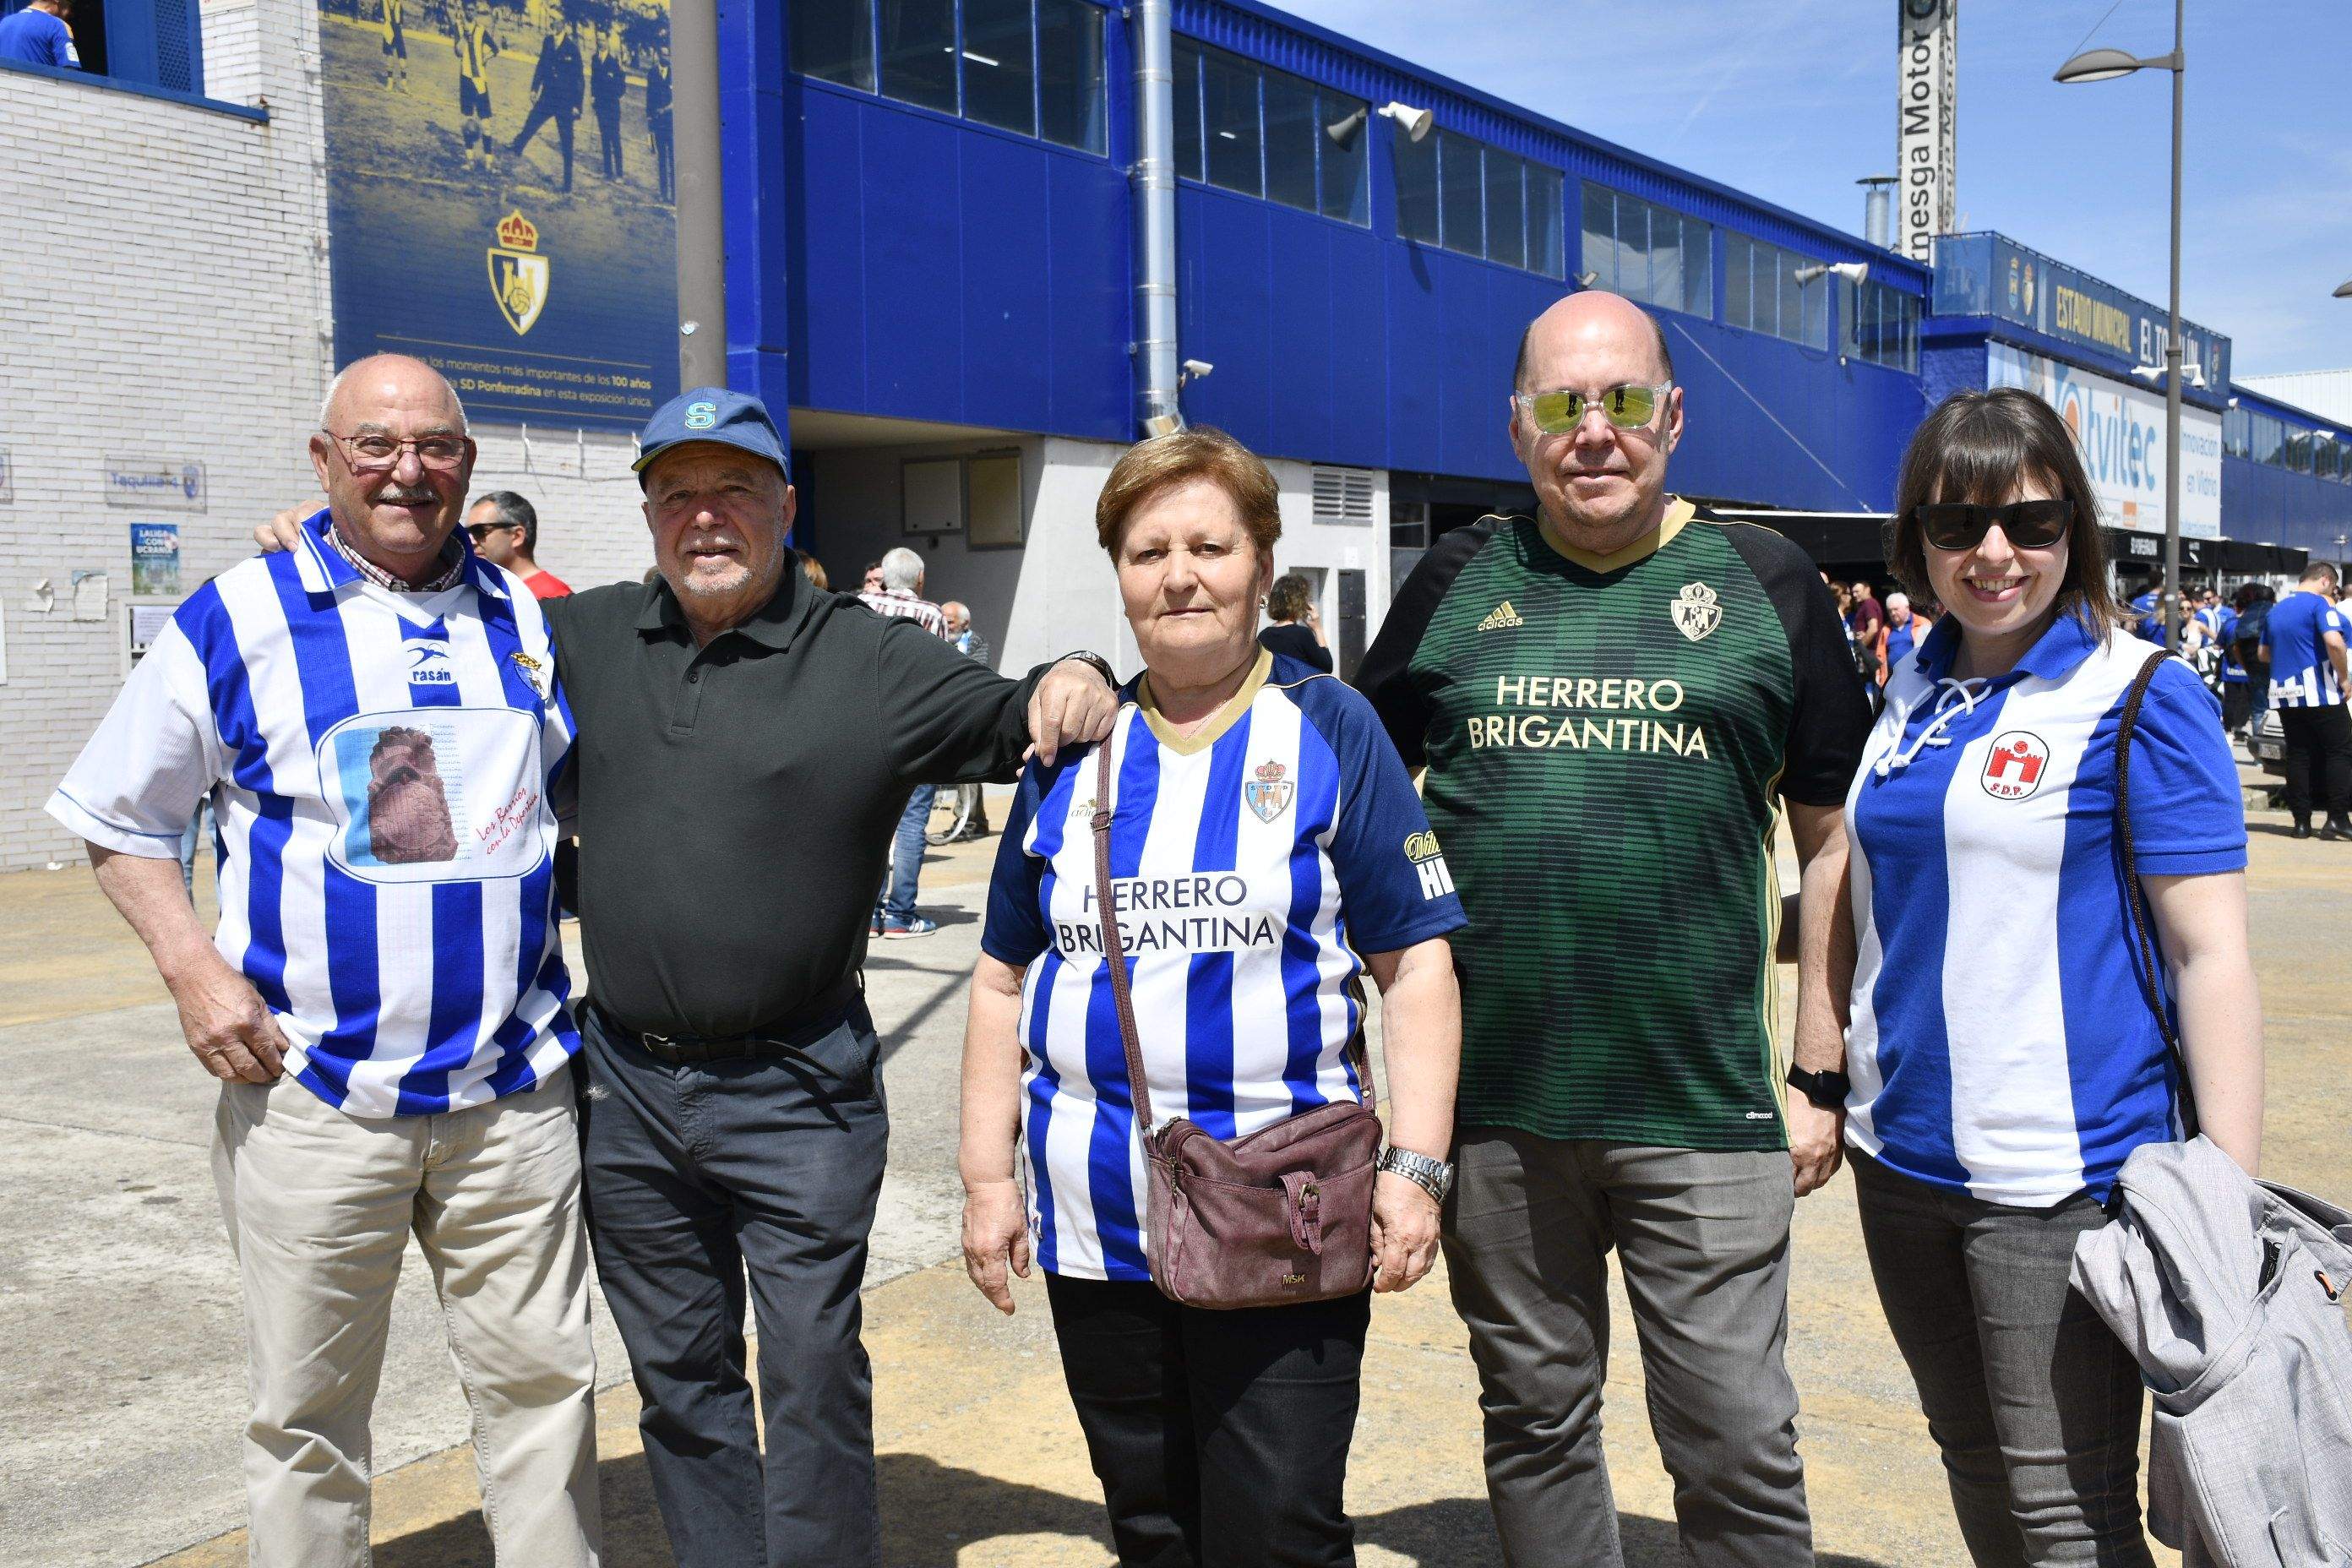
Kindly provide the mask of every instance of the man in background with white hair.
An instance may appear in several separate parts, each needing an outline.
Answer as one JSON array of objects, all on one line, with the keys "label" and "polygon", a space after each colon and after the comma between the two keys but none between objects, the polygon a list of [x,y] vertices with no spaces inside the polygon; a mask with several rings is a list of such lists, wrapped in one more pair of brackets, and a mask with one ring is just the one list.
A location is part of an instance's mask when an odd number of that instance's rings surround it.
[{"label": "man in background with white hair", "polygon": [[[874,935],[891,940],[927,936],[937,931],[937,923],[917,914],[915,908],[927,823],[933,806],[937,786],[928,784],[917,785],[909,795],[895,837],[889,883],[875,911],[871,928]],[[882,590],[860,592],[859,600],[880,616],[912,620],[943,639],[953,640],[942,608],[921,596],[926,573],[921,556],[903,545],[888,551],[877,565],[883,583]]]}]

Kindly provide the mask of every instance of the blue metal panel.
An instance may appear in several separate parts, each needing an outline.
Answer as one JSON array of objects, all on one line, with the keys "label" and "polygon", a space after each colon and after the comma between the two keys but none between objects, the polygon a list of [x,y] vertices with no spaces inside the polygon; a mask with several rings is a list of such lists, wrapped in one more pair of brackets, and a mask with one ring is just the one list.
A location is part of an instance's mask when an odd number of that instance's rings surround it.
[{"label": "blue metal panel", "polygon": [[2338,534],[2352,535],[2352,485],[2227,455],[2222,458],[2222,533],[2228,538],[2304,548],[2316,557],[2337,559],[2343,554],[2336,542]]},{"label": "blue metal panel", "polygon": [[1333,226],[1327,230],[1331,331],[1328,460],[1358,466],[1389,467],[1392,426],[1390,366],[1395,328],[1384,305],[1385,280],[1382,252],[1391,247],[1364,231]]},{"label": "blue metal panel", "polygon": [[794,217],[787,290],[788,339],[794,348],[790,382],[793,404],[859,412],[867,408],[866,309],[866,272],[864,251],[866,187],[861,150],[862,124],[875,110],[860,100],[812,85],[798,90],[799,116],[789,122],[798,133],[787,136],[786,190],[781,195]]},{"label": "blue metal panel", "polygon": [[1018,422],[1023,426],[1101,440],[1125,440],[1132,434],[1134,374],[1127,346],[1132,334],[1130,259],[1132,246],[1126,182],[1116,168],[1095,160],[1055,153],[1048,161],[1050,245],[1048,257],[1049,333],[1042,351],[1052,368],[1052,401],[1042,420]]},{"label": "blue metal panel", "polygon": [[791,397],[788,298],[790,237],[785,196],[799,183],[787,171],[784,86],[784,12],[760,0],[719,0],[721,124],[730,147],[719,172],[725,216],[727,321],[712,325],[727,332],[729,384],[762,398],[782,428]]},{"label": "blue metal panel", "polygon": [[1283,207],[1267,206],[1269,235],[1270,353],[1268,450],[1296,456],[1321,455],[1334,461],[1332,405],[1337,337],[1332,301],[1333,242],[1339,225]]},{"label": "blue metal panel", "polygon": [[961,331],[965,374],[960,385],[962,423],[1026,428],[1042,423],[1050,408],[1052,379],[1049,343],[1050,295],[1044,286],[1052,251],[1047,167],[1053,160],[1041,145],[994,136],[957,136],[961,155]]},{"label": "blue metal panel", "polygon": [[968,134],[951,122],[929,116],[882,110],[865,114],[858,176],[865,185],[864,243],[866,275],[863,298],[868,361],[867,412],[909,418],[959,418],[968,363],[963,353],[962,186],[961,144]]}]

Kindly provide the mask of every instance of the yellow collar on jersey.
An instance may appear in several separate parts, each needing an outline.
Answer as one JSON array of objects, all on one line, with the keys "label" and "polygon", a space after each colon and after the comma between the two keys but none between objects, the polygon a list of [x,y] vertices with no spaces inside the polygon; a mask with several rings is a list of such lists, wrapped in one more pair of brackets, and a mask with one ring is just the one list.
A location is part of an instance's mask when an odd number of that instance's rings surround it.
[{"label": "yellow collar on jersey", "polygon": [[1140,713],[1158,742],[1178,754],[1194,754],[1213,745],[1248,709],[1269,675],[1272,653],[1262,649],[1238,689],[1200,728],[1190,734],[1181,734],[1162,716],[1152,695],[1148,672],[1137,680],[1136,698]]},{"label": "yellow collar on jersey", "polygon": [[1662,549],[1693,520],[1696,508],[1688,500],[1673,497],[1657,528],[1607,554],[1598,554],[1559,543],[1542,529],[1540,516],[1537,521],[1538,536],[1549,549],[1584,568],[1598,573],[1612,572],[1632,564]]}]

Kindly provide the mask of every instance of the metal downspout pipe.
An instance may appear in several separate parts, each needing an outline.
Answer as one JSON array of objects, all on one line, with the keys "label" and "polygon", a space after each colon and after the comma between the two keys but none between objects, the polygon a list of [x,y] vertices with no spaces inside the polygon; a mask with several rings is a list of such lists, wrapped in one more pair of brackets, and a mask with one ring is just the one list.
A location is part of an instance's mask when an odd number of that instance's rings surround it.
[{"label": "metal downspout pipe", "polygon": [[1130,174],[1135,219],[1136,321],[1139,336],[1133,348],[1138,371],[1139,426],[1146,437],[1182,428],[1179,393],[1176,273],[1172,36],[1171,0],[1133,0],[1134,86],[1138,155]]},{"label": "metal downspout pipe", "polygon": [[720,175],[721,150],[719,0],[674,0],[670,9],[676,106],[673,120],[677,176],[676,245],[680,388],[728,384],[728,338],[723,200]]}]

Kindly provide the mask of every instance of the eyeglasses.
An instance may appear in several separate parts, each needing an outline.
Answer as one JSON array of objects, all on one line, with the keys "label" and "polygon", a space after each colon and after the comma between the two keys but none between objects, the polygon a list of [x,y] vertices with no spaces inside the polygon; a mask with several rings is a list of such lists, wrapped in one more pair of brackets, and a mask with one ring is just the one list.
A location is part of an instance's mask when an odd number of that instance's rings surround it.
[{"label": "eyeglasses", "polygon": [[478,544],[483,542],[489,534],[507,530],[514,525],[505,523],[467,524],[467,531],[473,542]]},{"label": "eyeglasses", "polygon": [[1557,435],[1572,431],[1581,425],[1588,410],[1598,405],[1612,426],[1629,431],[1647,428],[1675,384],[1669,381],[1651,385],[1629,384],[1610,387],[1593,398],[1578,390],[1556,390],[1514,394],[1514,401],[1543,435]]},{"label": "eyeglasses", "polygon": [[323,432],[335,441],[354,473],[385,472],[396,467],[404,448],[414,448],[423,468],[437,471],[452,471],[463,464],[470,443],[467,437],[451,435],[439,435],[413,438],[396,438],[384,434],[372,432],[348,437],[328,430]]},{"label": "eyeglasses", "polygon": [[2076,513],[2071,499],[2057,498],[1988,507],[1963,503],[1923,503],[1915,507],[1910,516],[1920,527],[1927,542],[1941,551],[1960,552],[1976,548],[1994,524],[1999,524],[2009,544],[2021,549],[2045,549],[2053,546],[2068,532]]}]

